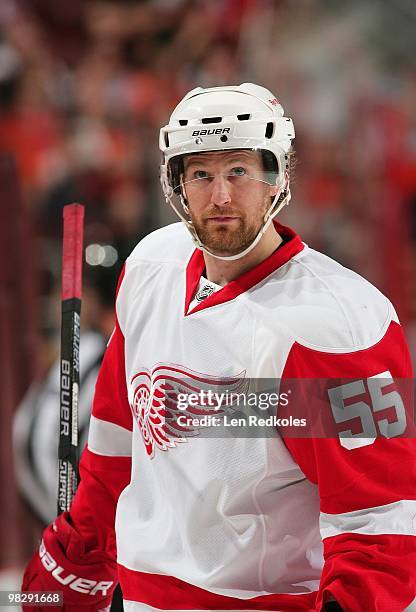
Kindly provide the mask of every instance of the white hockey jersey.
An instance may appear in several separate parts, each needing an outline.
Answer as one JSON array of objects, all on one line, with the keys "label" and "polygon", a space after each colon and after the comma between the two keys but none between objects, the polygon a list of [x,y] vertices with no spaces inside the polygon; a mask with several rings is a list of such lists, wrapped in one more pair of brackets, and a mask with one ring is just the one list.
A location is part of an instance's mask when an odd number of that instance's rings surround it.
[{"label": "white hockey jersey", "polygon": [[[387,436],[380,437],[382,411],[367,382],[387,373],[394,378],[411,378],[410,360],[396,313],[387,298],[358,275],[303,244],[295,232],[276,223],[285,243],[265,261],[189,309],[204,270],[204,260],[182,224],[174,224],[152,233],[140,242],[126,263],[117,298],[117,325],[107,349],[97,384],[88,443],[81,462],[82,481],[70,514],[75,528],[83,534],[89,547],[102,548],[115,555],[114,510],[118,574],[127,610],[320,610],[326,598],[332,596],[347,610],[403,610],[415,597],[416,540],[415,535],[416,496],[415,445],[400,426]],[[367,426],[378,432],[377,438],[360,438],[359,444],[345,444],[339,439],[286,438],[277,431],[275,437],[218,437],[214,434],[166,437],[162,425],[166,410],[164,390],[166,382],[195,389],[207,384],[217,388],[250,379],[329,379],[338,377],[359,379],[365,390],[358,393],[363,413],[351,414],[351,429],[365,434]],[[378,386],[392,424],[403,418],[398,392]],[[345,417],[341,429],[350,429]]]}]

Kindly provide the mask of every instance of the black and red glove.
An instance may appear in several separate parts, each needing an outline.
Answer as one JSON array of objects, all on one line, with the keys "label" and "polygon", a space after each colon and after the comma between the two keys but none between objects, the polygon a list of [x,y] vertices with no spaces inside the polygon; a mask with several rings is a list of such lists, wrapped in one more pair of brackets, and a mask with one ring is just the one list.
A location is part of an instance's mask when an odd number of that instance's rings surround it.
[{"label": "black and red glove", "polygon": [[[113,592],[117,584],[117,568],[115,560],[111,559],[105,551],[94,550],[86,552],[83,540],[71,525],[69,513],[65,512],[58,517],[53,524],[46,528],[38,551],[34,554],[27,567],[22,581],[22,591],[63,591],[64,606],[57,608],[66,612],[106,612],[110,610]],[[52,612],[57,607],[43,606],[35,607],[22,605],[23,612]]]}]

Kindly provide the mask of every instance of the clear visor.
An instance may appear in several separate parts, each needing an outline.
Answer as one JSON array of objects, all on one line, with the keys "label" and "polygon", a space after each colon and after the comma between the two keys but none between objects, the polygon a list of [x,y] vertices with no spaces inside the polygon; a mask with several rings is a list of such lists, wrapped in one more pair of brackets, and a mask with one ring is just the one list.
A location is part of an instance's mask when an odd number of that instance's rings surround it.
[{"label": "clear visor", "polygon": [[276,185],[278,177],[277,173],[261,171],[249,171],[243,167],[238,166],[229,170],[213,174],[206,171],[199,171],[195,172],[190,175],[184,174],[180,183],[177,187],[183,186],[187,193],[195,191],[204,191],[212,189],[214,186],[219,184],[231,189],[244,189],[250,185],[254,181],[264,183],[270,185]]},{"label": "clear visor", "polygon": [[192,155],[171,160],[170,165],[170,184],[176,194],[179,194],[185,190],[187,194],[206,191],[220,185],[229,189],[244,189],[257,182],[272,186],[278,185],[279,179],[278,169],[258,167],[264,165],[261,157],[242,153],[236,152],[235,156],[227,156],[224,160],[206,155]]}]

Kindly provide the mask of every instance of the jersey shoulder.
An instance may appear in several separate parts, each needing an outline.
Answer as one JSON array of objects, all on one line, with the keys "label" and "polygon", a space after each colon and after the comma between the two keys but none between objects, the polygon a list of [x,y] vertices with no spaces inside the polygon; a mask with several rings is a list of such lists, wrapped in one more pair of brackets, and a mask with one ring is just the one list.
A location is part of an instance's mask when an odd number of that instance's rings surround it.
[{"label": "jersey shoulder", "polygon": [[152,301],[151,296],[156,290],[159,294],[166,289],[167,283],[175,279],[179,283],[183,282],[185,268],[195,248],[188,231],[183,223],[179,222],[158,229],[150,233],[139,242],[126,261],[122,277],[120,279],[116,302],[116,308],[117,318],[124,335],[129,313],[135,310],[139,303],[142,310],[146,304],[150,309]]},{"label": "jersey shoulder", "polygon": [[130,255],[126,262],[127,266],[139,261],[166,263],[174,263],[179,264],[184,268],[195,247],[188,231],[182,222],[178,222],[167,225],[152,232],[143,238],[136,246]]},{"label": "jersey shoulder", "polygon": [[370,347],[382,339],[392,321],[399,322],[394,309],[389,299],[363,277],[323,254],[307,246],[270,280],[274,287],[273,291],[279,303],[280,320],[289,331],[294,340],[307,347],[322,351],[345,352],[360,350]]}]

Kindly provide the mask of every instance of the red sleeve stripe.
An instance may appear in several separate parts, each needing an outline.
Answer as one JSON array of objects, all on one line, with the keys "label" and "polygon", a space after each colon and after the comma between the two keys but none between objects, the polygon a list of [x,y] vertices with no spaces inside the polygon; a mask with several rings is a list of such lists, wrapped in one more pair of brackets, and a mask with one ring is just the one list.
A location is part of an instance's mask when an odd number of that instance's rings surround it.
[{"label": "red sleeve stripe", "polygon": [[414,569],[416,565],[416,557],[415,538],[384,535],[374,538],[358,534],[344,534],[334,538],[324,539],[324,556],[326,561],[320,584],[320,591],[314,610],[321,610],[324,598],[330,594],[341,604],[343,609],[353,612],[367,612],[404,611],[415,598],[416,592],[414,577]]},{"label": "red sleeve stripe", "polygon": [[122,456],[126,457],[131,456],[132,440],[132,432],[119,425],[97,418],[92,414],[90,421],[88,440],[88,448],[96,454],[106,456]]},{"label": "red sleeve stripe", "polygon": [[82,456],[81,461],[83,468],[89,472],[94,473],[102,471],[109,475],[110,472],[114,473],[118,472],[123,473],[128,473],[129,477],[124,484],[123,489],[130,482],[131,466],[131,457],[97,455],[90,450],[87,445],[84,450]]},{"label": "red sleeve stripe", "polygon": [[354,533],[366,535],[383,535],[383,534],[416,536],[416,500],[402,500],[397,502],[375,507],[338,514],[320,513],[320,530],[322,539],[336,536],[345,533]]},{"label": "red sleeve stripe", "polygon": [[128,399],[125,374],[125,358],[124,337],[116,321],[116,325],[107,347],[97,380],[93,402],[92,415],[101,420],[123,428],[132,431],[133,426],[132,415]]}]

